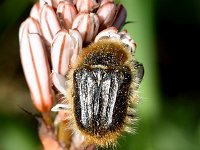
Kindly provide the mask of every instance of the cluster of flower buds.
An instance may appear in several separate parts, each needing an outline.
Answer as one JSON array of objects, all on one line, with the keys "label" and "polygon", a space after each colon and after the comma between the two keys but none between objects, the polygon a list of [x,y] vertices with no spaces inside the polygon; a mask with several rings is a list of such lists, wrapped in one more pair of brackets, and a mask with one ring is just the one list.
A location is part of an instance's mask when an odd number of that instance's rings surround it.
[{"label": "cluster of flower buds", "polygon": [[[50,112],[53,105],[55,93],[62,93],[66,98],[66,84],[65,86],[66,76],[70,69],[75,63],[80,52],[84,46],[86,46],[92,42],[96,42],[101,39],[108,38],[112,38],[120,40],[126,45],[131,52],[134,52],[136,46],[134,42],[126,31],[118,32],[124,24],[126,19],[126,11],[122,4],[115,4],[113,0],[101,0],[97,1],[93,0],[41,0],[35,3],[31,10],[30,15],[21,25],[19,31],[20,53],[22,65],[24,72],[30,91],[33,103],[39,112],[43,113]],[[53,110],[56,111],[60,109],[54,107]]]},{"label": "cluster of flower buds", "polygon": [[50,111],[52,107],[54,94],[51,85],[52,80],[58,91],[65,95],[66,88],[65,83],[65,77],[72,64],[75,63],[77,57],[83,46],[87,45],[92,42],[97,41],[102,38],[116,38],[122,40],[133,52],[135,48],[135,44],[126,31],[118,32],[118,31],[124,24],[126,17],[126,11],[122,4],[115,4],[113,0],[102,0],[98,1],[92,0],[41,0],[35,3],[30,13],[30,16],[21,24],[19,33],[20,49],[21,60],[26,79],[30,90],[33,102],[36,108],[41,112]]}]

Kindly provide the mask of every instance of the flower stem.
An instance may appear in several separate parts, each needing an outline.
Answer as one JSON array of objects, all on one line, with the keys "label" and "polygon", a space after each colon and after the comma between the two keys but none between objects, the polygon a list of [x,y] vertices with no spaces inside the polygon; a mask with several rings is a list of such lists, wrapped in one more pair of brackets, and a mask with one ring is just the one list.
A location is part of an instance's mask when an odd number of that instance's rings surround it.
[{"label": "flower stem", "polygon": [[52,123],[52,119],[50,113],[50,111],[46,112],[42,112],[42,117],[46,125],[50,127],[53,127]]}]

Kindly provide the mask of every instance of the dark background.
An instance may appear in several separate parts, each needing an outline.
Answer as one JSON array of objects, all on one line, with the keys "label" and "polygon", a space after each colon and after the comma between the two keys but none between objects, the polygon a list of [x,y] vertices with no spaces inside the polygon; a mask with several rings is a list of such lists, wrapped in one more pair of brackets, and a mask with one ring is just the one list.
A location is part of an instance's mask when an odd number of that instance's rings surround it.
[{"label": "dark background", "polygon": [[[157,103],[154,107],[140,105],[138,114],[142,113],[137,128],[138,132],[134,135],[127,135],[127,139],[123,136],[119,143],[119,149],[154,150],[196,150],[200,149],[200,75],[199,70],[200,66],[200,57],[199,53],[200,49],[200,0],[140,0],[140,2],[135,0],[132,2],[123,1],[128,11],[128,19],[135,21],[135,15],[139,16],[136,21],[136,25],[128,25],[127,28],[131,28],[131,34],[135,34],[134,36],[138,44],[139,53],[138,56],[139,61],[144,63],[145,69],[145,75],[142,87],[141,87],[143,103]],[[28,0],[1,0],[0,3],[0,150],[15,150],[16,148],[22,150],[42,149],[37,136],[37,123],[34,118],[23,111],[21,107],[37,115],[37,113],[32,104],[31,100],[20,63],[18,37],[18,31],[20,23],[26,19],[34,1]],[[141,43],[138,37],[144,40],[143,27],[137,29],[137,25],[144,23],[139,18],[146,20],[151,20],[145,22],[145,31],[148,31],[149,41],[153,46],[148,48],[148,52],[141,46],[149,43]],[[153,95],[156,95],[154,102],[154,97],[149,97],[147,93],[153,89]],[[149,53],[153,54],[148,56],[150,61],[152,57],[153,59],[150,66],[146,57]],[[153,117],[147,115],[153,113]],[[133,2],[137,5],[132,6]]]}]

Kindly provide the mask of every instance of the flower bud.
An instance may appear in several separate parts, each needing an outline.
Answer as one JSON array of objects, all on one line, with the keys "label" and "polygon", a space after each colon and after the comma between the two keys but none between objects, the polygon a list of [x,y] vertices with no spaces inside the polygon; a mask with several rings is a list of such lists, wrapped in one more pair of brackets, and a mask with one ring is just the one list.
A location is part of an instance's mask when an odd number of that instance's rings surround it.
[{"label": "flower bud", "polygon": [[106,3],[110,3],[108,2],[114,3],[114,0],[101,0],[100,6],[104,5]]},{"label": "flower bud", "polygon": [[111,39],[115,39],[119,40],[129,49],[131,53],[135,51],[136,47],[136,43],[134,41],[130,36],[126,30],[124,30],[120,32],[118,32],[117,28],[113,27],[109,27],[111,28],[108,28],[100,32],[96,37],[94,41],[96,42],[102,39],[108,38]]},{"label": "flower bud", "polygon": [[72,27],[72,23],[74,19],[77,14],[77,11],[73,4],[74,3],[66,2],[68,1],[63,1],[61,2],[60,2],[57,8],[57,13],[59,17],[59,19],[61,23],[64,27],[66,29],[70,29]]},{"label": "flower bud", "polygon": [[51,0],[52,2],[52,4],[53,8],[57,8],[60,2],[66,1],[64,0]]},{"label": "flower bud", "polygon": [[58,6],[60,2],[62,2],[66,1],[72,3],[72,0],[40,0],[40,4],[41,6],[45,4],[47,4],[56,9],[57,9]]},{"label": "flower bud", "polygon": [[117,11],[114,18],[112,25],[113,26],[117,28],[117,29],[121,29],[124,24],[126,20],[127,14],[126,9],[122,6],[124,5],[120,4],[117,6]]},{"label": "flower bud", "polygon": [[128,30],[124,30],[118,33],[120,36],[121,41],[124,43],[131,52],[132,53],[134,53],[136,48],[136,43],[135,42],[130,36],[127,31]]},{"label": "flower bud", "polygon": [[57,8],[59,3],[63,1],[67,1],[71,2],[71,0],[40,0],[39,2],[41,7],[46,4],[47,4],[52,7],[56,9]]},{"label": "flower bud", "polygon": [[80,12],[84,12],[87,13],[91,12],[95,9],[98,8],[99,5],[97,1],[95,0],[74,0],[74,2],[78,11]]},{"label": "flower bud", "polygon": [[79,53],[82,49],[82,45],[83,41],[81,36],[79,32],[80,31],[70,29],[69,32],[70,36],[71,35],[73,43],[75,43],[73,54],[71,57],[71,64],[74,65],[75,64]]},{"label": "flower bud", "polygon": [[40,35],[41,33],[38,22],[34,19],[33,18],[29,18],[21,25],[19,34],[20,38],[20,53],[22,65],[24,71],[25,77],[29,87],[31,94],[32,99],[35,106],[40,112],[45,112],[50,111],[52,106],[53,100],[53,96],[52,91],[50,85],[50,71],[48,62],[46,54],[46,50]]},{"label": "flower bud", "polygon": [[98,42],[96,41],[107,38],[114,38],[112,37],[117,38],[119,38],[119,35],[117,34],[118,32],[117,28],[113,27],[108,27],[110,28],[105,29],[99,33],[98,34],[95,38],[94,42]]},{"label": "flower bud", "polygon": [[97,12],[100,22],[100,23],[103,29],[104,28],[111,26],[115,15],[116,9],[114,2],[107,2],[109,3],[105,3],[104,5],[101,5]]},{"label": "flower bud", "polygon": [[52,0],[39,0],[39,3],[41,7],[42,7],[47,4],[52,7],[53,5]]},{"label": "flower bud", "polygon": [[76,18],[74,20],[72,25],[72,29],[77,29],[80,33],[84,42],[88,43],[92,41],[96,35],[99,29],[99,19],[97,15],[93,13],[87,14],[89,13],[82,13],[78,14]]},{"label": "flower bud", "polygon": [[38,1],[37,3],[35,3],[31,10],[30,15],[30,16],[38,21],[39,21],[40,15],[41,7]]},{"label": "flower bud", "polygon": [[53,40],[52,46],[51,49],[51,56],[53,71],[58,74],[65,76],[70,68],[70,67],[75,61],[77,57],[79,52],[82,48],[82,44],[81,35],[77,32],[79,31],[74,31],[70,30],[69,33],[66,31],[61,31],[57,33]]},{"label": "flower bud", "polygon": [[57,73],[56,74],[53,70],[52,75],[52,81],[57,90],[65,96],[66,96],[66,78],[63,76]]},{"label": "flower bud", "polygon": [[55,13],[53,8],[47,4],[46,4],[42,7],[40,19],[40,24],[43,35],[45,39],[48,43],[50,45],[55,34],[60,30],[61,30],[61,28],[58,20],[57,19],[56,13]]},{"label": "flower bud", "polygon": [[30,19],[26,19],[26,21],[22,22],[19,29],[19,44],[21,47],[22,36],[23,38],[24,30],[28,27],[26,27],[29,22]]}]

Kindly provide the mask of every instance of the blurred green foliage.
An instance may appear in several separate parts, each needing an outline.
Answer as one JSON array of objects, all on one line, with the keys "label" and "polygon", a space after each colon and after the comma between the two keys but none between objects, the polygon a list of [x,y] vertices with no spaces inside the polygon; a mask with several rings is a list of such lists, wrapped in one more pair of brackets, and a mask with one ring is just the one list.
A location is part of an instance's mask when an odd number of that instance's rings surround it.
[{"label": "blurred green foliage", "polygon": [[[119,141],[119,143],[116,149],[127,150],[200,150],[200,125],[199,96],[188,95],[190,96],[180,95],[172,98],[164,95],[161,86],[162,82],[159,75],[157,48],[157,38],[155,26],[157,22],[155,11],[158,1],[154,0],[135,0],[129,1],[121,0],[128,12],[127,21],[134,21],[135,23],[126,24],[124,28],[128,30],[138,45],[135,56],[139,62],[143,62],[145,69],[145,75],[140,90],[141,100],[137,109],[139,118],[137,125],[133,126],[137,129],[135,134],[125,134]],[[28,0],[3,0],[0,3],[0,46],[1,53],[0,58],[0,77],[1,82],[0,89],[0,150],[14,150],[18,149],[23,150],[41,149],[41,145],[38,139],[37,132],[37,123],[34,118],[25,114],[18,106],[18,105],[23,107],[31,112],[35,113],[30,98],[26,84],[24,80],[19,58],[18,33],[18,29],[20,24],[27,16],[34,1]],[[185,5],[190,4],[190,1],[184,1]],[[194,10],[199,10],[197,6]],[[200,12],[198,16],[200,22]]]}]

